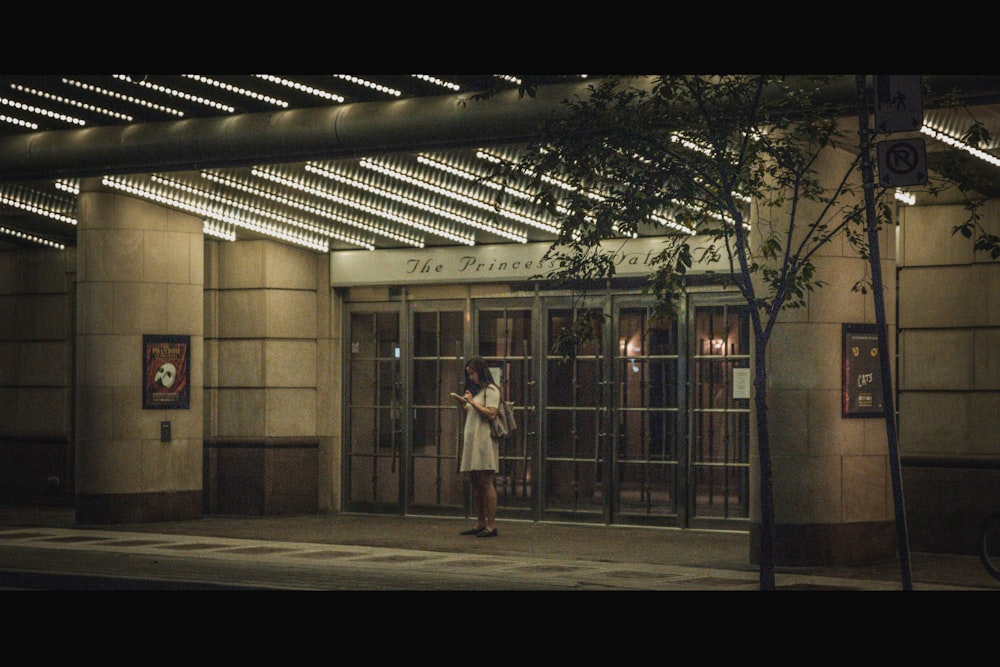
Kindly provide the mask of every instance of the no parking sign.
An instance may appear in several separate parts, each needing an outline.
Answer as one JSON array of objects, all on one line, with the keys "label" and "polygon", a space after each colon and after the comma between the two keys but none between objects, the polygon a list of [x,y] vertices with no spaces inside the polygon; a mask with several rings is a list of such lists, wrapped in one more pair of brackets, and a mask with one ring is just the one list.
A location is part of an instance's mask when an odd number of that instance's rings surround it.
[{"label": "no parking sign", "polygon": [[886,187],[895,187],[915,185],[921,185],[927,182],[926,149],[923,139],[905,139],[880,142],[877,147],[879,180],[880,184]]}]

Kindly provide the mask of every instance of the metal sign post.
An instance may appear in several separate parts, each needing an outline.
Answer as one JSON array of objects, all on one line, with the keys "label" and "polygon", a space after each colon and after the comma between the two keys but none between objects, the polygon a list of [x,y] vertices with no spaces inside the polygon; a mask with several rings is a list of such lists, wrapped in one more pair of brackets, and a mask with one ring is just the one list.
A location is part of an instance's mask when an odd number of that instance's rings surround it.
[{"label": "metal sign post", "polygon": [[[877,226],[875,216],[874,177],[871,160],[870,131],[868,127],[868,106],[864,75],[857,75],[856,80],[859,110],[859,128],[863,184],[869,244],[869,259],[871,264],[873,295],[876,313],[878,344],[879,350],[888,351],[885,309]],[[891,372],[888,354],[882,354],[880,360],[884,407],[892,482],[897,536],[897,547],[899,552],[903,590],[912,590],[909,549],[903,497]]]}]

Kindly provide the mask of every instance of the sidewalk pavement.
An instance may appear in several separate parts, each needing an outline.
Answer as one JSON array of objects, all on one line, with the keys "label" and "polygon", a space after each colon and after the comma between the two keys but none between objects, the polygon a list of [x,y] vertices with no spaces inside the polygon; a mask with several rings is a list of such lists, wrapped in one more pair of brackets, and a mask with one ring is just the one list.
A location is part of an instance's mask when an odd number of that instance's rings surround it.
[{"label": "sidewalk pavement", "polygon": [[[209,515],[197,520],[120,525],[77,525],[73,508],[0,507],[0,588],[21,589],[333,590],[759,590],[759,567],[750,563],[748,534],[740,532],[498,520],[499,537],[486,539],[458,535],[474,522],[460,518],[339,513],[284,516]],[[896,560],[864,566],[776,567],[776,590],[883,591],[903,590],[901,562]],[[1000,582],[990,577],[974,555],[910,553],[911,590],[1000,590]]]}]

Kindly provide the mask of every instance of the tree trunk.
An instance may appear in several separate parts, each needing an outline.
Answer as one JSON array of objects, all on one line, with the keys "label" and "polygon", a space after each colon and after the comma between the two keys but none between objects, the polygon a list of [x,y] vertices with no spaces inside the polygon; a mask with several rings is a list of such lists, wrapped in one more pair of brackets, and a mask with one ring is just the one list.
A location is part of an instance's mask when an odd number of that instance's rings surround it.
[{"label": "tree trunk", "polygon": [[760,590],[775,590],[774,557],[775,525],[772,472],[767,409],[766,341],[759,335],[755,339],[755,377],[754,381],[755,395],[755,406],[760,478],[761,530],[759,550]]}]

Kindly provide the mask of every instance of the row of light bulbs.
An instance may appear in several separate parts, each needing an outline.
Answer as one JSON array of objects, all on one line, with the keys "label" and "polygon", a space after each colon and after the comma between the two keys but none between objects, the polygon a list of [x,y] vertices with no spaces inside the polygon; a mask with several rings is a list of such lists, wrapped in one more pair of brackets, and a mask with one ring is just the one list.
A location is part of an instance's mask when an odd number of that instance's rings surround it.
[{"label": "row of light bulbs", "polygon": [[[119,101],[153,110],[179,118],[186,116],[183,111],[142,97],[137,90],[135,94],[127,93],[68,77],[61,77],[62,84]],[[204,106],[220,112],[234,113],[236,108],[223,102],[125,74],[113,74],[114,78],[131,88],[133,86]],[[117,121],[131,122],[133,117],[108,108],[87,103],[12,82],[11,87],[16,91],[37,97],[43,100],[77,108],[106,116]],[[214,88],[269,104],[279,109],[287,108],[290,104],[285,100],[203,75],[186,74],[182,76]],[[344,103],[346,98],[338,94],[285,77],[256,73],[256,78],[314,96],[327,102]],[[85,120],[54,110],[0,96],[0,106],[6,106],[23,113],[45,116],[71,125],[86,126]],[[330,76],[395,98],[402,97],[401,91],[355,75],[335,74]],[[458,84],[429,75],[413,74],[412,77],[441,87],[443,91],[457,92],[462,89]],[[15,116],[0,114],[0,121],[34,130],[38,130],[38,124]],[[494,75],[500,80],[517,83],[521,80],[509,75]]]},{"label": "row of light bulbs", "polygon": [[[316,224],[247,203],[247,198],[225,197],[209,188],[200,189],[166,176],[151,176],[155,187],[143,184],[141,179],[105,177],[104,184],[205,217],[205,232],[211,236],[235,241],[235,229],[240,227],[320,251],[329,252],[331,238],[362,249],[375,249],[377,236],[419,248],[425,246],[424,233],[455,243],[475,246],[475,236],[466,227],[490,232],[516,242],[528,241],[523,231],[456,212],[461,205],[492,210],[495,203],[476,199],[440,185],[446,175],[481,184],[492,183],[479,172],[450,159],[423,154],[417,156],[417,163],[441,173],[442,180],[435,182],[387,158],[378,160],[366,158],[356,163],[363,169],[414,186],[435,197],[406,198],[391,189],[353,176],[339,163],[306,163],[305,171],[331,181],[347,184],[377,197],[394,196],[400,203],[422,209],[427,214],[418,217],[388,210],[386,206],[366,204],[358,196],[348,197],[273,167],[257,167],[251,170],[253,176],[297,190],[310,198],[320,197],[331,204],[321,207],[302,199],[282,196],[217,170],[200,172],[206,180],[298,209],[321,222]],[[70,224],[76,225],[75,199],[60,198],[19,185],[1,184],[0,204]],[[511,208],[500,208],[500,216],[556,234],[557,225]],[[999,160],[936,129],[925,126],[922,132],[999,166]],[[509,155],[479,149],[475,156],[486,161],[509,159]],[[78,181],[62,179],[55,185],[73,195],[78,194]],[[897,188],[895,198],[912,205],[916,202],[913,195]],[[455,209],[427,203],[427,199],[454,200]],[[527,200],[530,195],[512,188],[505,192]],[[661,217],[659,223],[680,228],[675,221]],[[354,209],[354,215],[344,211],[346,207]]]}]

